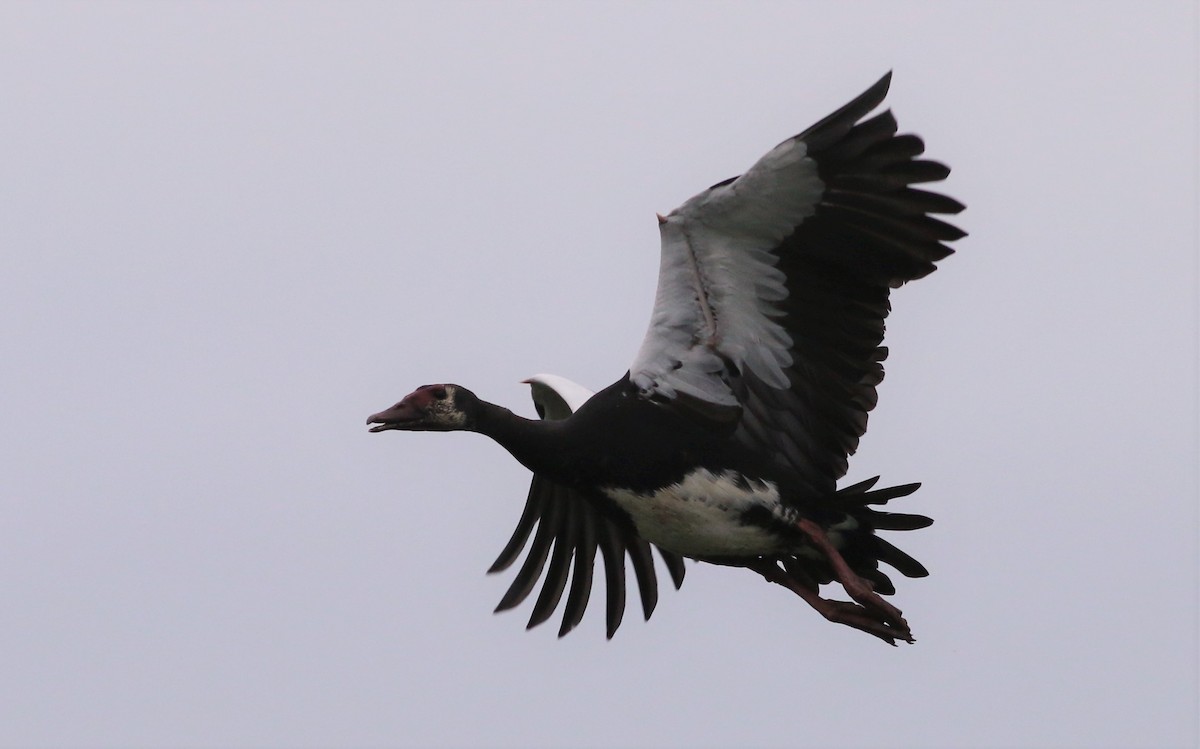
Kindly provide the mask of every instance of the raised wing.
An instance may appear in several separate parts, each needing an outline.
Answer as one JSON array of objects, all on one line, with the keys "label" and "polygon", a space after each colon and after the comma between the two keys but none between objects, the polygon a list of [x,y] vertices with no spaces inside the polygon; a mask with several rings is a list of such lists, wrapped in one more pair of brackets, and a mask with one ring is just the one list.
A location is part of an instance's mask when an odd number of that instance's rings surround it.
[{"label": "raised wing", "polygon": [[[511,567],[527,544],[530,551],[495,611],[509,610],[527,599],[541,577],[543,583],[526,628],[532,628],[550,618],[566,591],[567,595],[559,636],[564,636],[580,622],[589,601],[597,552],[604,556],[607,635],[611,639],[623,619],[625,603],[625,560],[628,555],[637,583],[645,619],[649,619],[657,603],[658,585],[650,544],[627,527],[612,521],[583,496],[535,473],[522,515],[512,536],[489,570],[489,574]],[[566,419],[593,394],[572,381],[553,375],[538,375],[525,381],[531,386],[535,406],[542,419]],[[676,588],[681,586],[685,572],[683,559],[678,555],[658,549]]]},{"label": "raised wing", "polygon": [[935,263],[953,252],[945,243],[966,235],[930,214],[957,214],[964,206],[947,196],[914,188],[913,184],[940,181],[950,173],[945,165],[917,158],[925,148],[918,136],[900,134],[890,111],[862,119],[882,102],[890,84],[890,73],[860,96],[802,133],[776,146],[741,176],[713,186],[661,219],[662,254],[658,288],[650,327],[629,375],[643,397],[677,405],[704,416],[724,412],[739,420],[735,439],[774,459],[777,468],[815,496],[831,495],[866,427],[867,413],[874,407],[887,349],[881,347],[891,288],[933,272]]}]

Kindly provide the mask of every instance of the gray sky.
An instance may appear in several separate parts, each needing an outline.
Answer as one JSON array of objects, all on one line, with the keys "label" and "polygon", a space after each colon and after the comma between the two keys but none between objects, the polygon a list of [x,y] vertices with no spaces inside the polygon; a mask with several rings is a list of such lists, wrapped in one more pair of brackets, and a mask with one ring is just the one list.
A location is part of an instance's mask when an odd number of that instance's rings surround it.
[{"label": "gray sky", "polygon": [[[0,594],[0,745],[139,746],[1191,746],[1197,742],[1197,15],[1194,2],[1039,2],[1020,3],[524,4],[79,3],[0,2]],[[611,643],[598,606],[561,642],[553,625],[523,632],[528,610],[492,616],[509,578],[483,575],[521,511],[528,475],[499,448],[474,434],[367,434],[363,419],[423,383],[449,381],[532,415],[523,377],[550,370],[599,388],[624,373],[642,337],[652,299],[659,247],[654,217],[759,157],[892,70],[891,108],[954,172],[944,189],[969,206],[958,222],[972,234],[933,276],[894,294],[887,381],[849,478],[925,484],[904,506],[938,521],[900,544],[933,572],[897,594],[919,643],[897,649],[824,621],[798,599],[747,572],[692,564],[682,591],[665,591],[650,624],[634,608]]]}]

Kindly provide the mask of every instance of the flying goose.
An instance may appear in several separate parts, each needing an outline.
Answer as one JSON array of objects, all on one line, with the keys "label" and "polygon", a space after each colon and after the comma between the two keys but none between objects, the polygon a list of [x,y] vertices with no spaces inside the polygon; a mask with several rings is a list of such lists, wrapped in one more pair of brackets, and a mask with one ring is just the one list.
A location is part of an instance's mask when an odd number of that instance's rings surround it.
[{"label": "flying goose", "polygon": [[[894,643],[914,640],[901,611],[881,597],[896,592],[880,561],[907,577],[927,576],[926,568],[876,533],[929,526],[929,517],[880,510],[890,500],[914,493],[919,483],[875,490],[876,478],[838,489],[874,406],[887,350],[881,345],[891,289],[930,274],[964,232],[932,215],[959,213],[965,206],[947,196],[913,186],[944,180],[950,169],[920,157],[925,145],[916,135],[900,134],[890,110],[867,117],[886,98],[890,72],[854,100],[770,151],[740,176],[719,182],[659,219],[661,259],[655,302],[645,340],[626,374],[595,395],[564,380],[540,375],[530,381],[542,420],[525,419],[454,384],[425,385],[367,421],[373,431],[474,431],[494,439],[534,474],[518,529],[491,569],[505,569],[528,546],[527,558],[497,610],[515,607],[543,580],[529,627],[548,619],[567,592],[560,637],[577,625],[587,605],[597,551],[604,558],[609,638],[623,618],[626,560],[630,560],[647,619],[658,601],[652,547],[657,549],[677,588],[684,577],[683,558],[749,569],[796,594],[826,618]],[[850,601],[821,597],[820,586],[837,581]]]}]

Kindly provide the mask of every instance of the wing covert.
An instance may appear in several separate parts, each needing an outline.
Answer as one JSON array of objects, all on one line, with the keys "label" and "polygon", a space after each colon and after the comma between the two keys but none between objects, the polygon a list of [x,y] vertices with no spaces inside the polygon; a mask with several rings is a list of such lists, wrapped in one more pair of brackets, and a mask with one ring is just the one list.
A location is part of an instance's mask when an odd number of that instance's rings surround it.
[{"label": "wing covert", "polygon": [[866,427],[887,353],[882,342],[890,289],[930,273],[952,250],[945,244],[966,234],[931,214],[957,214],[964,206],[949,197],[913,186],[944,179],[950,170],[940,163],[919,159],[925,145],[916,135],[897,135],[896,119],[888,111],[863,119],[884,100],[890,84],[890,73],[857,98],[808,129],[771,150],[741,176],[720,183],[694,197],[661,220],[662,251],[658,287],[649,329],[629,374],[642,396],[682,406],[691,400],[738,411],[736,438],[757,453],[771,455],[778,469],[815,495],[831,495]]}]

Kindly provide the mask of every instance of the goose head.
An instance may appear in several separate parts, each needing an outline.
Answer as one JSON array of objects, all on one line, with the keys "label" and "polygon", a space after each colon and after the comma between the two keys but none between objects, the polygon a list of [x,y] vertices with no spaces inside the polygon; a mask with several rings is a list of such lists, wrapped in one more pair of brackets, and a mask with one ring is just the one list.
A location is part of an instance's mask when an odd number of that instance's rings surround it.
[{"label": "goose head", "polygon": [[471,429],[474,423],[479,401],[472,392],[455,384],[434,384],[422,386],[391,407],[369,417],[366,424],[373,425],[369,431],[376,432],[391,430],[422,431],[450,431]]}]

